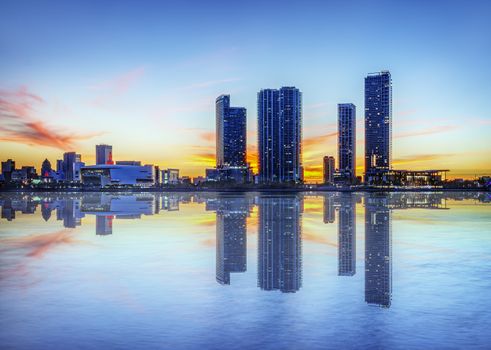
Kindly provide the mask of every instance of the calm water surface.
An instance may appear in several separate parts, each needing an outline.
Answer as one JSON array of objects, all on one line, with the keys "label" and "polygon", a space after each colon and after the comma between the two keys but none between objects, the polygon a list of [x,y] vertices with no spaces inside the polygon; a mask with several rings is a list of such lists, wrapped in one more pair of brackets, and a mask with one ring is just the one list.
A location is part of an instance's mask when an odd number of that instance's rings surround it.
[{"label": "calm water surface", "polygon": [[0,194],[0,349],[132,349],[151,348],[174,349],[301,349],[334,348],[403,349],[439,348],[444,349],[491,348],[491,195],[487,193],[300,194],[296,195],[167,193],[161,194]]}]

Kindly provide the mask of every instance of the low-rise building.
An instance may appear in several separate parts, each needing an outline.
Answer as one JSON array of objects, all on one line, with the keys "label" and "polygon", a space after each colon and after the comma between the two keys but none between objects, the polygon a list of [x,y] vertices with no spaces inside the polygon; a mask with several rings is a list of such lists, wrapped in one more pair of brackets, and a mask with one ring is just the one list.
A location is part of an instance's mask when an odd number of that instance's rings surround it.
[{"label": "low-rise building", "polygon": [[140,166],[128,165],[104,165],[87,166],[81,169],[81,174],[82,182],[85,186],[100,187],[100,188],[114,186],[127,186],[150,187],[154,184],[155,180],[154,175],[154,167],[151,165]]},{"label": "low-rise building", "polygon": [[180,179],[179,178],[179,169],[175,169],[169,168],[170,169],[166,169],[162,170],[162,183],[165,185],[175,185],[179,184]]}]

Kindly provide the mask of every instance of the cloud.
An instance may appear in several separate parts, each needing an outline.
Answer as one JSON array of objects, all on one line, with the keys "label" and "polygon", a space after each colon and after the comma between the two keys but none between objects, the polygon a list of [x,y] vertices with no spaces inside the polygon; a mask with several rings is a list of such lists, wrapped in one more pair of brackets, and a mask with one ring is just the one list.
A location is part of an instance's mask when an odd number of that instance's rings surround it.
[{"label": "cloud", "polygon": [[303,139],[303,147],[307,148],[320,145],[324,145],[331,139],[336,137],[338,133],[336,132],[332,132],[327,134],[317,136],[313,136],[309,137]]},{"label": "cloud", "polygon": [[398,158],[393,160],[393,165],[399,165],[424,162],[430,161],[433,161],[441,159],[456,157],[458,155],[454,154],[420,154],[418,155],[413,155],[401,157]]},{"label": "cloud", "polygon": [[32,145],[38,145],[56,148],[64,150],[71,149],[77,141],[88,139],[99,134],[89,134],[83,135],[72,132],[56,130],[43,121],[32,116],[36,113],[35,107],[38,105],[44,105],[45,101],[40,97],[28,91],[27,87],[24,86],[14,91],[0,91],[0,116],[2,120],[0,127],[0,141],[14,142]]},{"label": "cloud", "polygon": [[401,138],[419,136],[436,134],[458,129],[458,127],[457,126],[449,125],[445,125],[443,126],[438,126],[426,129],[421,130],[411,131],[399,133],[394,136],[396,138]]},{"label": "cloud", "polygon": [[139,67],[132,70],[108,80],[102,82],[88,87],[89,89],[98,91],[102,92],[92,102],[92,104],[100,107],[105,105],[109,101],[126,93],[131,87],[135,85],[138,80],[145,74],[145,67]]},{"label": "cloud", "polygon": [[216,135],[214,131],[201,131],[199,135],[200,138],[205,141],[210,143],[213,142],[213,144],[216,140]]},{"label": "cloud", "polygon": [[213,80],[201,82],[198,82],[194,83],[181,87],[181,89],[185,90],[189,90],[200,89],[209,87],[223,84],[233,82],[239,81],[242,79],[238,78],[224,78],[226,79]]},{"label": "cloud", "polygon": [[6,239],[2,240],[2,247],[0,248],[0,252],[3,252],[15,249],[26,251],[25,256],[28,257],[40,258],[47,252],[57,246],[65,244],[71,244],[80,243],[80,241],[73,239],[73,231],[65,229],[63,230],[51,233],[18,238]]}]

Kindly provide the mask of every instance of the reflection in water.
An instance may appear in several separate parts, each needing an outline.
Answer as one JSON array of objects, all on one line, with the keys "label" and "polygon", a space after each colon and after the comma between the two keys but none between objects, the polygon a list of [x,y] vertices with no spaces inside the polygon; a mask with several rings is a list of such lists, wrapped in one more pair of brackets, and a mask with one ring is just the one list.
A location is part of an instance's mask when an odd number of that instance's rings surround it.
[{"label": "reflection in water", "polygon": [[258,286],[264,290],[279,290],[286,293],[298,291],[302,284],[302,254],[301,231],[301,221],[300,216],[303,205],[303,200],[296,196],[289,197],[259,197],[258,267]]},{"label": "reflection in water", "polygon": [[216,279],[218,283],[230,285],[230,273],[237,272],[245,272],[247,268],[247,227],[246,220],[249,215],[251,204],[248,197],[231,197],[221,196],[214,200],[207,202],[207,210],[216,210]]},{"label": "reflection in water", "polygon": [[372,197],[366,198],[365,207],[365,301],[369,304],[374,304],[389,308],[391,303],[392,283],[392,252],[391,229],[391,212],[387,203],[387,198],[384,196],[380,197]]},{"label": "reflection in water", "polygon": [[[95,215],[95,235],[105,236],[113,234],[113,221],[124,219],[139,219],[143,216],[158,214],[162,211],[178,211],[181,204],[193,203],[204,203],[207,210],[216,211],[216,279],[219,284],[230,285],[230,273],[247,272],[247,220],[255,204],[258,209],[257,285],[264,291],[279,290],[286,293],[299,291],[302,285],[302,215],[305,195],[266,195],[238,194],[220,195],[209,193],[106,193],[66,194],[54,193],[30,195],[15,193],[0,195],[1,217],[8,221],[16,219],[16,213],[33,214],[39,205],[42,218],[46,221],[52,220],[54,210],[57,220],[62,221],[65,228],[77,228],[86,215]],[[338,212],[338,276],[354,276],[356,272],[356,204],[363,201],[365,209],[365,301],[369,304],[390,307],[392,291],[392,274],[391,223],[393,210],[416,208],[423,209],[446,209],[446,200],[472,199],[481,202],[490,202],[490,195],[486,193],[383,193],[372,194],[350,193],[327,193],[321,195],[324,203],[323,218],[324,223],[334,223]]]},{"label": "reflection in water", "polygon": [[353,276],[356,272],[356,195],[349,193],[343,193],[340,197],[339,219],[338,226],[338,276]]}]

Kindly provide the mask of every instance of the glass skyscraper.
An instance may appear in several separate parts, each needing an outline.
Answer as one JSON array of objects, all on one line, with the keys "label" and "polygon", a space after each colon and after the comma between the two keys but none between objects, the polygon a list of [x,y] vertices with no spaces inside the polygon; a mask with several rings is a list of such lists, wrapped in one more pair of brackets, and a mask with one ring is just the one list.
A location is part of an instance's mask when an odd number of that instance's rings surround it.
[{"label": "glass skyscraper", "polygon": [[249,215],[251,204],[248,197],[232,198],[220,197],[218,206],[216,209],[216,279],[219,284],[230,284],[230,273],[236,273],[245,272],[247,268],[247,218]]},{"label": "glass skyscraper", "polygon": [[302,165],[301,159],[302,153],[301,147],[302,139],[302,95],[298,88],[292,87],[283,87],[278,90],[274,89],[263,89],[258,94],[258,138],[259,174],[261,182],[281,182],[298,181],[302,180],[302,175],[301,171]]},{"label": "glass skyscraper", "polygon": [[392,265],[391,210],[389,207],[387,197],[367,197],[365,205],[365,301],[369,304],[373,304],[385,307],[390,307],[391,303],[392,287]]},{"label": "glass skyscraper", "polygon": [[277,197],[260,197],[258,204],[258,218],[259,222],[258,243],[258,285],[260,289],[270,291],[275,290],[279,290],[284,293],[290,293],[298,291],[301,287],[302,283],[302,251],[301,228],[301,215],[303,204],[303,198],[296,196],[281,196]]},{"label": "glass skyscraper", "polygon": [[348,103],[346,104],[338,104],[338,149],[339,171],[341,172],[352,181],[356,176],[356,108],[354,104]]},{"label": "glass skyscraper", "polygon": [[391,76],[389,71],[381,71],[383,72],[369,74],[365,79],[365,174],[372,172],[382,170],[389,170],[391,166],[392,148],[392,85]]},{"label": "glass skyscraper", "polygon": [[243,167],[247,166],[246,159],[246,109],[242,107],[230,107],[230,95],[221,95],[216,100],[216,164],[217,168],[229,167]]}]

